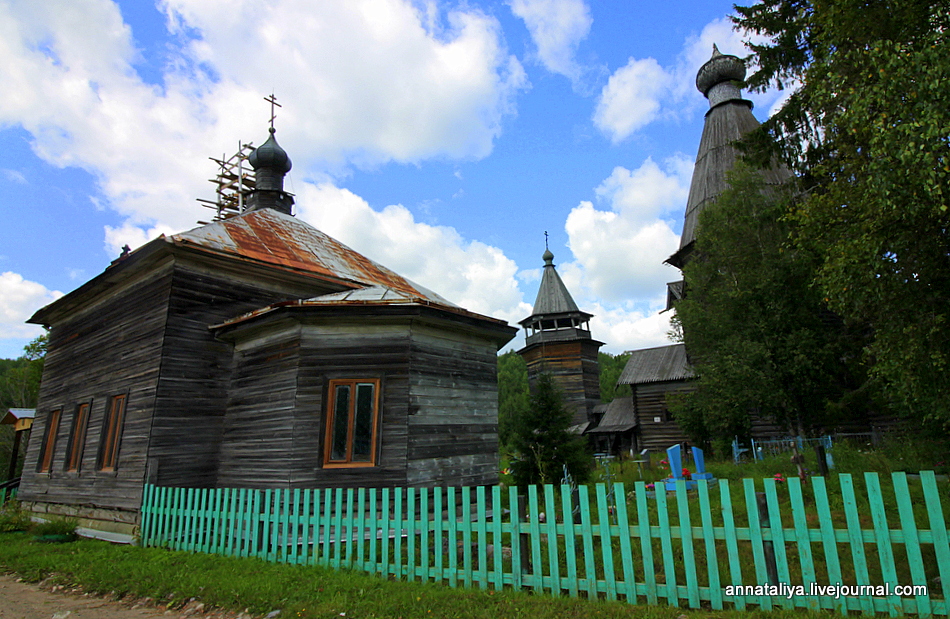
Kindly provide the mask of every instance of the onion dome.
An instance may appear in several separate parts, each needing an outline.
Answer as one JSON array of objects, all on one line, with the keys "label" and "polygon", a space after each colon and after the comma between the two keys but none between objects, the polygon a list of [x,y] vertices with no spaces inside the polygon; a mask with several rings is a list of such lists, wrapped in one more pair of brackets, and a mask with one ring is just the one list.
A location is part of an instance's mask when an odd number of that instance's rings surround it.
[{"label": "onion dome", "polygon": [[263,145],[253,150],[247,160],[257,173],[263,168],[270,168],[276,174],[284,175],[290,171],[292,167],[292,163],[287,153],[278,143],[275,137],[275,130],[273,127],[269,129],[270,135]]},{"label": "onion dome", "polygon": [[255,172],[255,187],[248,196],[247,210],[256,210],[262,208],[273,208],[287,214],[292,214],[293,197],[284,191],[283,187],[284,177],[292,168],[292,163],[287,153],[278,143],[275,137],[275,129],[271,126],[269,138],[261,146],[254,149],[248,157],[248,161]]},{"label": "onion dome", "polygon": [[745,79],[746,69],[744,62],[736,56],[722,54],[714,43],[712,57],[699,70],[696,79],[696,88],[708,98],[711,108],[723,102],[742,98],[741,92],[736,83]]},{"label": "onion dome", "polygon": [[552,252],[547,248],[542,256],[543,261],[544,259],[545,266],[553,266],[553,262],[554,256]]}]

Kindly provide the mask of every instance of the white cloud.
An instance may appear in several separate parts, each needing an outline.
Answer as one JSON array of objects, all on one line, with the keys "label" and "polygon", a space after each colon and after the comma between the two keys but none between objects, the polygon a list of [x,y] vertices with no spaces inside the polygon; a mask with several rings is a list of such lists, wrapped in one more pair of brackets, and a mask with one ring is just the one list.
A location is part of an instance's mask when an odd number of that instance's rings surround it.
[{"label": "white cloud", "polygon": [[599,199],[607,204],[607,210],[599,210],[591,202],[583,201],[570,212],[565,225],[569,238],[569,246],[577,262],[571,267],[579,270],[579,281],[596,297],[610,301],[648,298],[665,288],[665,283],[678,275],[675,269],[662,263],[678,248],[678,237],[672,228],[673,214],[678,217],[686,201],[692,164],[684,155],[665,161],[663,169],[649,158],[634,172],[619,166],[595,191]]},{"label": "white cloud", "polygon": [[134,249],[163,234],[167,236],[180,231],[165,225],[159,225],[148,228],[139,227],[127,222],[119,227],[105,226],[105,237],[106,251],[109,256],[117,257],[126,245]]},{"label": "white cloud", "polygon": [[594,316],[590,324],[592,335],[597,339],[606,343],[602,351],[617,354],[631,350],[667,345],[671,343],[668,336],[671,329],[670,319],[673,312],[659,313],[665,307],[666,295],[662,295],[643,303],[614,306],[599,304],[592,305],[589,310]]},{"label": "white cloud", "polygon": [[2,169],[0,172],[3,176],[5,178],[10,182],[18,184],[28,184],[25,175],[21,172],[17,170],[9,169]]},{"label": "white cloud", "polygon": [[49,290],[41,284],[24,279],[21,275],[13,272],[0,273],[0,340],[24,340],[34,338],[42,334],[43,330],[40,326],[26,324],[25,321],[38,309],[61,297],[63,293]]},{"label": "white cloud", "polygon": [[511,0],[509,4],[513,13],[523,20],[537,49],[538,60],[549,71],[566,76],[576,84],[585,70],[576,61],[575,56],[579,43],[587,37],[593,22],[589,8],[583,0]]},{"label": "white cloud", "polygon": [[374,210],[364,199],[348,190],[329,183],[315,185],[307,183],[298,198],[298,217],[376,261],[469,310],[509,321],[514,324],[530,314],[532,308],[523,301],[516,278],[517,266],[499,249],[477,241],[465,241],[454,228],[419,223],[403,205],[390,205],[379,211]]},{"label": "white cloud", "polygon": [[320,174],[324,165],[339,173],[352,165],[374,166],[388,161],[417,162],[431,157],[476,158],[488,155],[505,116],[514,112],[514,96],[527,83],[520,63],[505,51],[498,21],[474,9],[457,9],[442,15],[431,2],[421,11],[411,0],[357,0],[319,3],[279,0],[264,4],[250,0],[167,0],[161,4],[183,45],[171,53],[161,87],[145,83],[133,68],[139,57],[130,31],[113,1],[31,0],[0,3],[0,53],[6,69],[0,73],[0,124],[19,124],[31,133],[36,154],[53,165],[82,167],[94,175],[111,206],[126,218],[122,225],[106,230],[108,252],[120,244],[144,241],[158,229],[180,230],[194,225],[196,197],[210,195],[207,179],[214,169],[206,157],[235,152],[238,139],[262,141],[269,112],[261,98],[273,90],[283,105],[277,124],[282,145],[294,156],[298,178]]},{"label": "white cloud", "polygon": [[603,351],[616,354],[628,350],[669,344],[670,314],[659,312],[665,308],[666,283],[680,278],[677,270],[662,262],[678,248],[678,237],[673,231],[672,222],[679,218],[687,197],[693,162],[687,156],[679,155],[663,162],[662,167],[649,158],[635,171],[618,166],[595,190],[598,201],[606,206],[602,211],[589,201],[581,202],[568,216],[565,226],[574,260],[560,265],[559,272],[581,308],[595,315],[591,322],[592,336],[607,343]]},{"label": "white cloud", "polygon": [[[701,66],[711,58],[714,42],[722,53],[743,57],[749,53],[742,41],[748,39],[761,43],[762,37],[750,37],[734,30],[729,18],[721,18],[707,24],[700,33],[687,39],[680,54],[672,65],[663,67],[654,58],[636,59],[631,57],[627,64],[614,72],[601,92],[593,117],[594,125],[615,143],[624,141],[649,123],[662,118],[675,119],[707,108],[707,102],[695,85],[696,74]],[[780,93],[773,90],[763,93],[744,93],[745,97],[753,102],[756,107],[774,113]]]},{"label": "white cloud", "polygon": [[652,58],[641,60],[630,58],[628,64],[618,70],[611,75],[598,100],[593,119],[595,126],[610,137],[614,143],[621,142],[636,131],[654,120],[659,112],[662,98],[666,95],[671,83],[671,76]]}]

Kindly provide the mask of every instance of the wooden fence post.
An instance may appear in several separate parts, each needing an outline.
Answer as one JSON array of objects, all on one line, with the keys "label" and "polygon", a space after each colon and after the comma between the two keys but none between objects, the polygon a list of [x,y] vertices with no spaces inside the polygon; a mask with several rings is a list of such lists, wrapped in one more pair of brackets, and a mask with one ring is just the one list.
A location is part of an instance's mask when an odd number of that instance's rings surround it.
[{"label": "wooden fence post", "polygon": [[[527,573],[532,572],[529,544],[529,535],[523,532],[519,534],[519,545],[521,564],[521,573]],[[527,513],[526,506],[526,497],[519,487],[518,498],[518,512],[517,523],[512,523],[517,525],[519,529],[522,520],[522,516]]]},{"label": "wooden fence post", "polygon": [[[763,541],[763,547],[766,567],[768,580],[768,584],[774,585],[778,585],[778,578],[773,543],[770,539]],[[769,512],[765,492],[756,492],[756,500],[761,526],[763,528],[770,528]]]}]

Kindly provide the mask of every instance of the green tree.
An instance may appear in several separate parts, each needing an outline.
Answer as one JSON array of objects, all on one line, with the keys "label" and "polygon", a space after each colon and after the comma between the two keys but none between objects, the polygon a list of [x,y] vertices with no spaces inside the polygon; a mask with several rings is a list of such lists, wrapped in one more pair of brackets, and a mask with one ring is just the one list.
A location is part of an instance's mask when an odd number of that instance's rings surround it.
[{"label": "green tree", "polygon": [[512,473],[516,484],[521,485],[556,483],[562,478],[564,465],[576,481],[583,482],[589,477],[591,459],[586,441],[582,436],[570,433],[568,429],[572,423],[572,413],[564,406],[561,394],[550,375],[541,373],[531,394],[528,407],[512,420],[511,447],[516,457],[511,464]]},{"label": "green tree", "polygon": [[730,186],[717,201],[702,212],[697,230],[696,257],[683,269],[688,294],[676,304],[675,324],[687,348],[698,377],[696,391],[672,403],[677,420],[694,441],[723,451],[735,436],[746,437],[751,430],[750,413],[767,416],[792,431],[808,433],[834,424],[842,397],[858,386],[847,360],[856,358],[861,340],[825,308],[820,292],[810,285],[819,262],[815,252],[788,243],[792,225],[782,217],[794,194],[781,188],[766,188],[757,172],[740,162],[730,175]]},{"label": "green tree", "polygon": [[[46,349],[47,336],[45,334],[30,342],[24,349],[25,354],[16,360],[0,359],[0,416],[5,415],[7,408],[34,408],[37,402]],[[0,425],[0,479],[5,479],[8,472],[8,464],[11,456],[14,439],[13,425]],[[22,468],[22,461],[25,454],[26,441],[21,439],[19,462],[18,468]]]},{"label": "green tree", "polygon": [[950,426],[950,130],[950,10],[945,0],[765,0],[747,7],[737,7],[739,28],[766,36],[766,43],[751,46],[753,63],[760,68],[747,80],[751,89],[801,84],[781,110],[764,124],[754,143],[757,153],[768,157],[767,144],[775,144],[784,160],[800,173],[804,198],[791,209],[800,245],[821,248],[821,262],[815,277],[830,307],[843,317],[869,324],[874,336],[866,350],[872,375],[886,382],[889,397],[907,412]]},{"label": "green tree", "polygon": [[609,403],[618,396],[631,396],[631,389],[629,385],[617,385],[617,381],[622,373],[630,356],[629,354],[613,355],[603,352],[599,352],[598,355],[600,390],[600,398],[602,403]]},{"label": "green tree", "polygon": [[513,420],[523,414],[529,406],[529,384],[526,364],[521,356],[512,350],[498,356],[498,386],[499,400],[498,404],[499,420],[499,442],[504,449],[511,441]]}]

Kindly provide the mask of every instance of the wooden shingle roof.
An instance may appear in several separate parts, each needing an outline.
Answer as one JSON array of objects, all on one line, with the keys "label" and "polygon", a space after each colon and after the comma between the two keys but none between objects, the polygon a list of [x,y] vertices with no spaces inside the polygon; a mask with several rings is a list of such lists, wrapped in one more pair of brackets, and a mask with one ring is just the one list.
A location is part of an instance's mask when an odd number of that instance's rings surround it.
[{"label": "wooden shingle roof", "polygon": [[667,346],[630,351],[630,356],[617,384],[627,384],[631,385],[689,379],[694,377],[693,371],[689,364],[684,344],[675,344]]},{"label": "wooden shingle roof", "polygon": [[[741,92],[734,82],[746,73],[741,60],[734,56],[720,54],[714,47],[713,57],[698,71],[697,86],[709,100],[710,109],[707,113],[692,176],[679,249],[666,261],[679,269],[684,266],[695,240],[699,215],[705,207],[716,199],[727,188],[727,174],[733,167],[739,156],[737,143],[744,135],[761,125],[752,113],[752,103],[742,98]],[[765,185],[781,185],[791,177],[790,171],[783,166],[777,165],[760,171]]]},{"label": "wooden shingle roof", "polygon": [[637,424],[637,420],[633,403],[633,399],[629,397],[617,397],[607,405],[604,416],[596,428],[591,429],[586,433],[603,433],[624,432],[633,429]]}]

